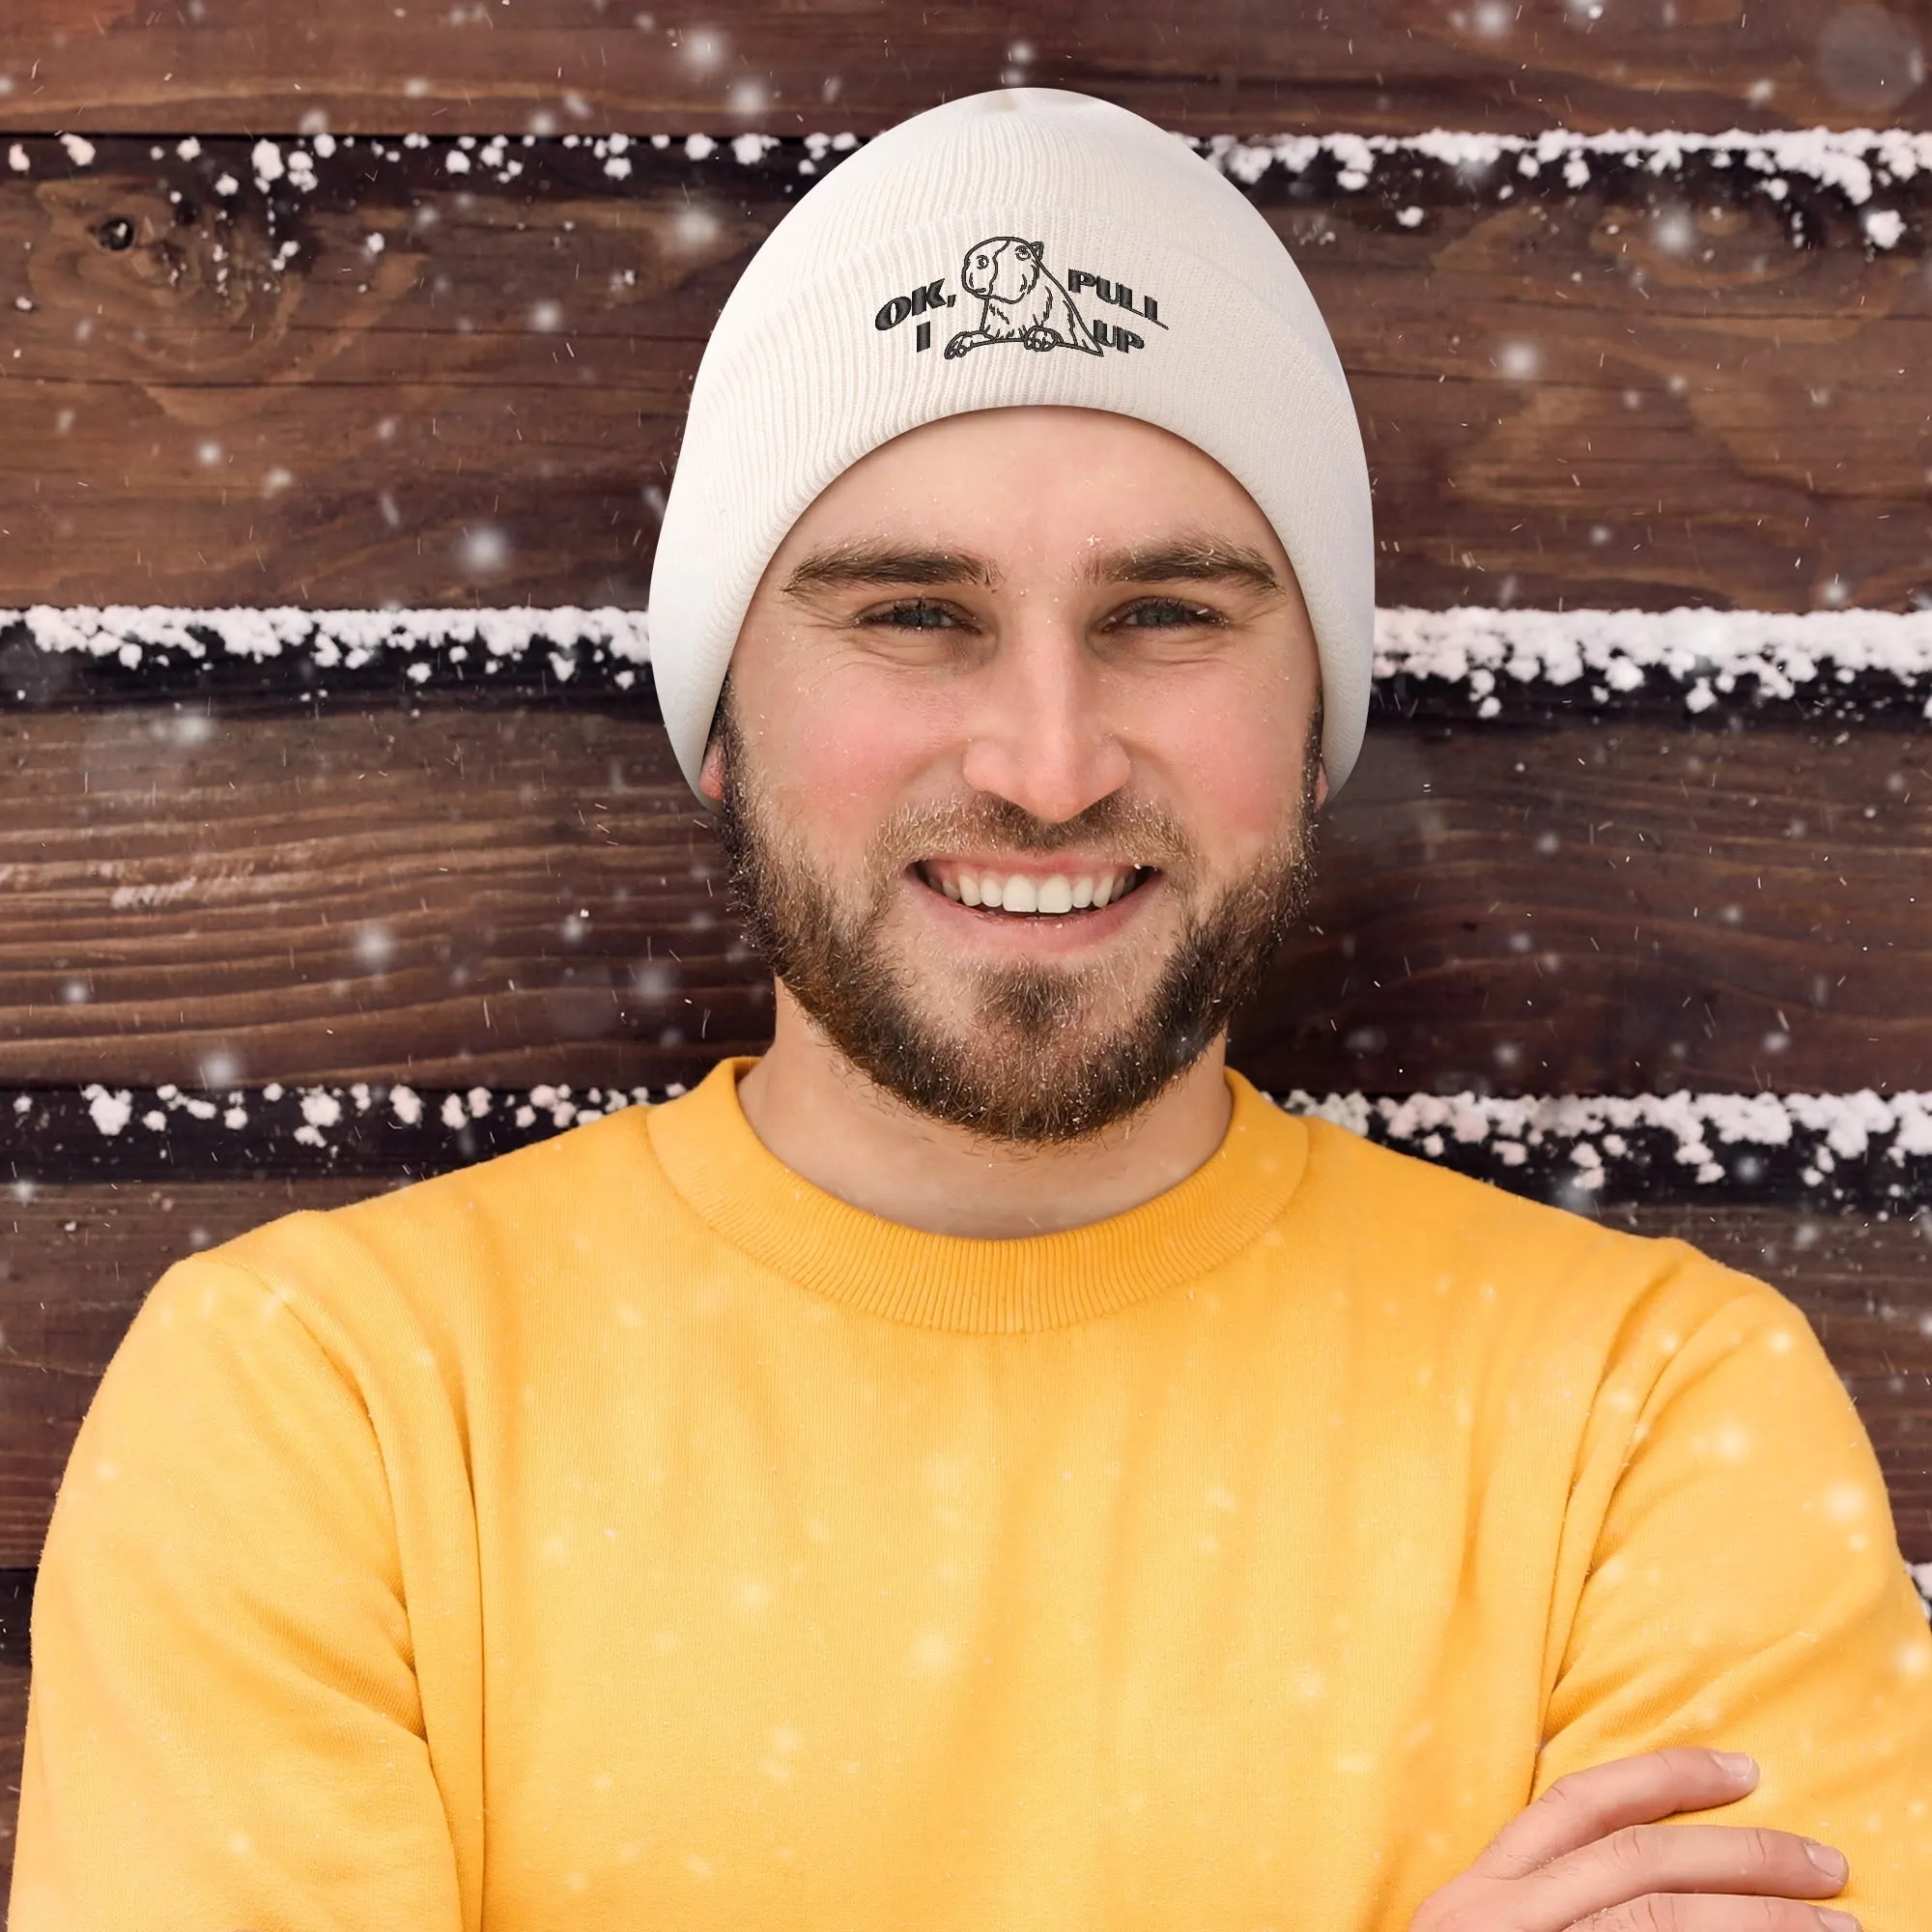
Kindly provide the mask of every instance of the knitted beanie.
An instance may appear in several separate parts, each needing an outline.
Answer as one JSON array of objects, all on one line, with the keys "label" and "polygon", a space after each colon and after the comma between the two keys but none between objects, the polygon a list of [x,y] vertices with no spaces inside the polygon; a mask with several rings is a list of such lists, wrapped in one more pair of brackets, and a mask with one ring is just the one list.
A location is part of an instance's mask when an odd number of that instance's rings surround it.
[{"label": "knitted beanie", "polygon": [[1317,305],[1284,245],[1237,188],[1180,140],[1121,106],[1067,91],[1014,87],[959,99],[916,115],[866,144],[801,197],[757,250],[727,299],[699,363],[648,591],[651,662],[664,718],[682,771],[695,785],[739,626],[766,566],[799,516],[848,467],[895,436],[947,415],[1009,406],[1059,405],[1109,411],[1154,424],[1190,441],[1239,480],[1270,522],[1295,570],[1318,641],[1324,701],[1323,757],[1331,787],[1345,781],[1362,743],[1372,670],[1374,553],[1369,481],[1360,432],[1340,362]]}]

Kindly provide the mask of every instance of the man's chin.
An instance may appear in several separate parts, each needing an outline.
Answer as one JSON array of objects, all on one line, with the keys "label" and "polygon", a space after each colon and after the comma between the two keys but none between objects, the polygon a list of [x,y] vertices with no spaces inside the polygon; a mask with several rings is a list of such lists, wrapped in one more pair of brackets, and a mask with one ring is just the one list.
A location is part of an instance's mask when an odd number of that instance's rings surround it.
[{"label": "man's chin", "polygon": [[1009,1148],[1065,1147],[1094,1139],[1148,1109],[1182,1068],[1166,1068],[1161,1079],[1123,1082],[1109,1075],[1122,1064],[1102,1046],[1088,1054],[1049,1060],[1020,1048],[1007,1065],[941,1054],[922,1056],[916,1065],[900,1061],[862,1068],[875,1084],[911,1112],[931,1122],[962,1130],[984,1141]]},{"label": "man's chin", "polygon": [[895,1003],[904,1023],[944,1051],[976,1062],[1000,1062],[1020,1053],[1053,1067],[1062,1078],[1142,1035],[1152,1022],[1158,984],[1174,949],[1136,949],[1132,958],[1072,965],[1054,959],[993,962],[936,959],[915,948],[891,947],[886,954]]},{"label": "man's chin", "polygon": [[1145,1110],[1197,1058],[1212,1037],[1212,1029],[1176,1029],[1153,1013],[1151,995],[1135,1009],[1122,1005],[1118,986],[1087,983],[1097,977],[1049,968],[975,975],[975,985],[938,988],[899,979],[888,992],[876,983],[863,1012],[841,1005],[809,1013],[841,1054],[877,1087],[927,1119],[1004,1145],[1063,1145],[1093,1137]]}]

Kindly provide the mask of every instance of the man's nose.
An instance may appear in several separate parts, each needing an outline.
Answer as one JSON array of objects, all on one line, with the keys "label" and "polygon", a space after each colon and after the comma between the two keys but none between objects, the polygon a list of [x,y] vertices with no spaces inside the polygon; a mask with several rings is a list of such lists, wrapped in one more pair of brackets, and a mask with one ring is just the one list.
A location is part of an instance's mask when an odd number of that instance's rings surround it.
[{"label": "man's nose", "polygon": [[1002,641],[973,704],[962,776],[973,788],[1004,797],[1044,822],[1064,823],[1122,786],[1130,774],[1130,757],[1105,709],[1102,673],[1075,629],[1044,617],[1028,621]]}]

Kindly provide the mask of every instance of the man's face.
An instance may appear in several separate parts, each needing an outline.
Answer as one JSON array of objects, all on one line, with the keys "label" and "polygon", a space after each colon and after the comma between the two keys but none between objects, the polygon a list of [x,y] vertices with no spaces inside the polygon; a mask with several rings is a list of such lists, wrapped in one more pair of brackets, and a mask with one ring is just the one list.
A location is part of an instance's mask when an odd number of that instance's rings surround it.
[{"label": "man's face", "polygon": [[1266,518],[1232,476],[1187,441],[1132,418],[1077,409],[1018,408],[952,416],[895,439],[844,472],[801,516],[764,573],[742,628],[701,783],[720,805],[734,894],[751,938],[804,1010],[846,1059],[920,1113],[1007,1143],[1066,1143],[1131,1117],[1199,1057],[1249,991],[1307,897],[1307,822],[1325,789],[1317,759],[1317,649],[1295,578]]}]

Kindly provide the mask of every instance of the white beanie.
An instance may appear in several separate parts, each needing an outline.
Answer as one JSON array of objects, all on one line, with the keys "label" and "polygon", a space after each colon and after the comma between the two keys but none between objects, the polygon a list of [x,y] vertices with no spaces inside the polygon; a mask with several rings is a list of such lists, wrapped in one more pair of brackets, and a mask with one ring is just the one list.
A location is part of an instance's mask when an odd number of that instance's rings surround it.
[{"label": "white beanie", "polygon": [[1344,781],[1361,747],[1372,673],[1374,548],[1368,473],[1360,433],[1341,364],[1316,303],[1283,243],[1236,187],[1179,139],[1119,105],[1060,89],[1014,88],[978,94],[920,113],[866,144],[801,198],[760,246],[728,298],[699,363],[648,593],[651,663],[669,741],[694,788],[736,637],[761,574],[797,519],[834,479],[868,452],[919,425],[957,413],[1022,405],[1075,406],[1117,412],[1159,426],[1192,442],[1241,482],[1270,522],[1296,573],[1319,644],[1324,705],[1323,759],[1331,787]]}]

